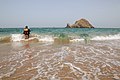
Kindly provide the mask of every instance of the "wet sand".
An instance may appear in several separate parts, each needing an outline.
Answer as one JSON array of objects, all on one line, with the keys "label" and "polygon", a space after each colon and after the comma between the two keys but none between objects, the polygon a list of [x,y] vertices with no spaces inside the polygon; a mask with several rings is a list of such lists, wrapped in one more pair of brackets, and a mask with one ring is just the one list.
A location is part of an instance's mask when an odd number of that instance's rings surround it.
[{"label": "wet sand", "polygon": [[15,43],[1,44],[0,47],[0,80],[120,80],[120,45],[117,44],[120,43],[119,39],[114,41],[91,41],[90,43],[86,44],[83,42],[69,43],[65,44],[59,43],[61,44],[55,43]]}]

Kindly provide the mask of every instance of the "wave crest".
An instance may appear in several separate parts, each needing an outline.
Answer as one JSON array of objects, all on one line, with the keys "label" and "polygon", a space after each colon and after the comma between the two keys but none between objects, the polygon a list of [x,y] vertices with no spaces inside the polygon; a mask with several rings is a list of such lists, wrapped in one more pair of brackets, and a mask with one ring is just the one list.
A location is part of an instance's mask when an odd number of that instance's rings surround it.
[{"label": "wave crest", "polygon": [[10,42],[10,38],[12,37],[8,36],[3,36],[5,37],[0,37],[0,42],[4,43],[9,42]]},{"label": "wave crest", "polygon": [[92,40],[115,40],[120,39],[120,34],[115,34],[117,35],[113,35],[103,36],[97,36],[91,39]]},{"label": "wave crest", "polygon": [[0,37],[0,42],[9,42],[13,41],[11,42],[22,41],[31,41],[46,42],[65,42],[63,41],[67,42],[65,41],[70,42],[78,42],[86,40],[90,39],[89,40],[99,41],[97,40],[101,41],[106,40],[115,40],[120,39],[120,34],[113,35],[101,36],[95,36],[91,38],[89,37],[90,36],[86,37],[77,36],[79,37],[70,36],[70,38],[67,34],[67,36],[61,35],[63,36],[59,35],[61,36],[46,35],[31,34],[29,39],[25,39],[24,34],[11,34],[11,36],[8,36]]}]

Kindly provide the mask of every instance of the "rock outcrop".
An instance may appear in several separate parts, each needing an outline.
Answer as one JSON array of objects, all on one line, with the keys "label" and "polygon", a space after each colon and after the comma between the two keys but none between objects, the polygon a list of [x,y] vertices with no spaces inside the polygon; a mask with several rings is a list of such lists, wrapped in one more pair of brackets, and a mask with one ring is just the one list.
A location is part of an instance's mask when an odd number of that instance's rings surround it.
[{"label": "rock outcrop", "polygon": [[77,21],[73,24],[72,25],[68,24],[67,24],[66,28],[95,28],[85,19],[81,19]]}]

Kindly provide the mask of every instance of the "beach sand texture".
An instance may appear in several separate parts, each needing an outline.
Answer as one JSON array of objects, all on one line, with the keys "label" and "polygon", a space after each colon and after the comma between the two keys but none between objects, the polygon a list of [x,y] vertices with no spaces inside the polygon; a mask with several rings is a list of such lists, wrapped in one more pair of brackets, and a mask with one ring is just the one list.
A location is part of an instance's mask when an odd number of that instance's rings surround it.
[{"label": "beach sand texture", "polygon": [[32,44],[33,43],[25,42],[17,42],[1,44],[0,47],[0,80],[120,80],[120,45],[117,44],[120,43],[120,40],[114,40],[112,41],[91,41],[90,43],[86,44],[84,42],[70,43],[64,44],[60,43],[42,43],[40,42]]}]

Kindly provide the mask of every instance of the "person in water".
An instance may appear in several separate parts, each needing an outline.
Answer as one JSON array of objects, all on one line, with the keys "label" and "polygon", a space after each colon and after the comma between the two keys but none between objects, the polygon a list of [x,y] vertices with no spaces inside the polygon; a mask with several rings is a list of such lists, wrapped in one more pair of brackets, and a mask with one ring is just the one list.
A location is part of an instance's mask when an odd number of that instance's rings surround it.
[{"label": "person in water", "polygon": [[30,30],[28,27],[29,26],[25,26],[23,34],[25,35],[25,39],[28,39],[29,38]]}]

